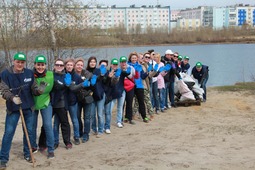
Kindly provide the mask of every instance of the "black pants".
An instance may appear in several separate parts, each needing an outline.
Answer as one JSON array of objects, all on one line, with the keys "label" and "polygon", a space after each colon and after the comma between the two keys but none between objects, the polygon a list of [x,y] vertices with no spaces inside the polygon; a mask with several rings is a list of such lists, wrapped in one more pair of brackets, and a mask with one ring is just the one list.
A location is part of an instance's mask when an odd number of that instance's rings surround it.
[{"label": "black pants", "polygon": [[[65,108],[53,108],[53,115],[58,117],[58,118],[60,122],[61,129],[63,140],[65,144],[66,145],[71,143],[70,138],[70,132],[71,134],[70,125],[68,119],[67,112]],[[42,125],[41,129],[41,133],[39,139],[39,147],[46,147],[46,136],[45,131]]]},{"label": "black pants", "polygon": [[132,120],[133,111],[132,106],[133,108],[133,104],[134,92],[134,87],[133,89],[127,92],[126,91],[126,96],[125,100],[126,102],[126,106],[125,119],[126,117],[129,121]]},{"label": "black pants", "polygon": [[137,98],[139,107],[139,112],[144,120],[146,117],[146,113],[144,99],[144,89],[138,88],[135,89],[135,94]]}]

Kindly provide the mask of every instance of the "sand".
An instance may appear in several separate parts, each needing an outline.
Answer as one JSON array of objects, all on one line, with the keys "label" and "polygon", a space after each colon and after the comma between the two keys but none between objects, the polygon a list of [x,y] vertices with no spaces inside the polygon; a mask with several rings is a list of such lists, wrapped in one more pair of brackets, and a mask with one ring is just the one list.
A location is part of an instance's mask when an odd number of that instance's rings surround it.
[{"label": "sand", "polygon": [[[159,115],[155,115],[154,119],[148,123],[144,123],[139,119],[135,119],[136,125],[125,124],[124,128],[117,128],[114,124],[116,117],[114,112],[110,136],[105,133],[100,139],[91,134],[89,142],[74,146],[69,150],[65,149],[62,139],[59,147],[55,152],[55,158],[51,160],[47,159],[46,155],[39,152],[33,155],[37,161],[35,168],[33,168],[31,163],[26,162],[23,158],[23,154],[21,122],[19,122],[13,141],[8,168],[9,170],[16,169],[48,169],[55,170],[59,169],[63,170],[72,169],[91,169],[95,170],[100,169],[132,169],[137,170],[179,169],[210,170],[219,169],[223,170],[244,169],[255,169],[255,107],[254,102],[255,96],[240,92],[218,92],[209,88],[208,93],[208,100],[200,106],[195,106],[172,108]],[[3,136],[5,115],[5,106],[1,100],[0,124],[1,136]]]}]

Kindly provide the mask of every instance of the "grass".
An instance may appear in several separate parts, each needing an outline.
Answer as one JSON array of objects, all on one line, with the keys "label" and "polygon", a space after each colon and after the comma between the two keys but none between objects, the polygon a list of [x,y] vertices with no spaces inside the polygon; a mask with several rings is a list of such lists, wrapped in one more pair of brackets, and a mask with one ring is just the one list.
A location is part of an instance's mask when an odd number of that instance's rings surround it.
[{"label": "grass", "polygon": [[247,82],[245,83],[236,83],[235,85],[227,86],[221,86],[213,87],[211,88],[219,91],[225,91],[238,92],[242,91],[247,92],[249,92],[249,94],[255,94],[255,82]]}]

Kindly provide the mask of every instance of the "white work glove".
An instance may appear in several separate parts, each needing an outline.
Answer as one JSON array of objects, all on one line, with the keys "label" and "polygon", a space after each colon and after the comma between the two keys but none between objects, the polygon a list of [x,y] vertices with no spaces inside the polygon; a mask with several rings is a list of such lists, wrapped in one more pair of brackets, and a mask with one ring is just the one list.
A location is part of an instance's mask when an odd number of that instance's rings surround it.
[{"label": "white work glove", "polygon": [[13,97],[12,101],[17,105],[21,104],[22,102],[20,98],[21,97],[16,96],[14,97]]}]

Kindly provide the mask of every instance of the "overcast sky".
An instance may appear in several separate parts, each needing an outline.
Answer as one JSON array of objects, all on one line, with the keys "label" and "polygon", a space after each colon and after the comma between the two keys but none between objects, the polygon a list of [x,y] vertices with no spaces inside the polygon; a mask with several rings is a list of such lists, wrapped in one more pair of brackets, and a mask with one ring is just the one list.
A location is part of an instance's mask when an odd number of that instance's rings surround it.
[{"label": "overcast sky", "polygon": [[[201,6],[225,6],[239,4],[241,3],[246,4],[255,5],[255,1],[253,0],[93,0],[93,1],[97,2],[101,5],[111,6],[112,5],[117,5],[117,7],[128,7],[133,4],[134,4],[138,7],[139,7],[143,5],[149,6],[147,5],[157,5],[157,2],[159,5],[166,6],[171,6],[171,9],[180,9],[191,8]],[[81,0],[84,4],[86,4],[92,0]]]}]

